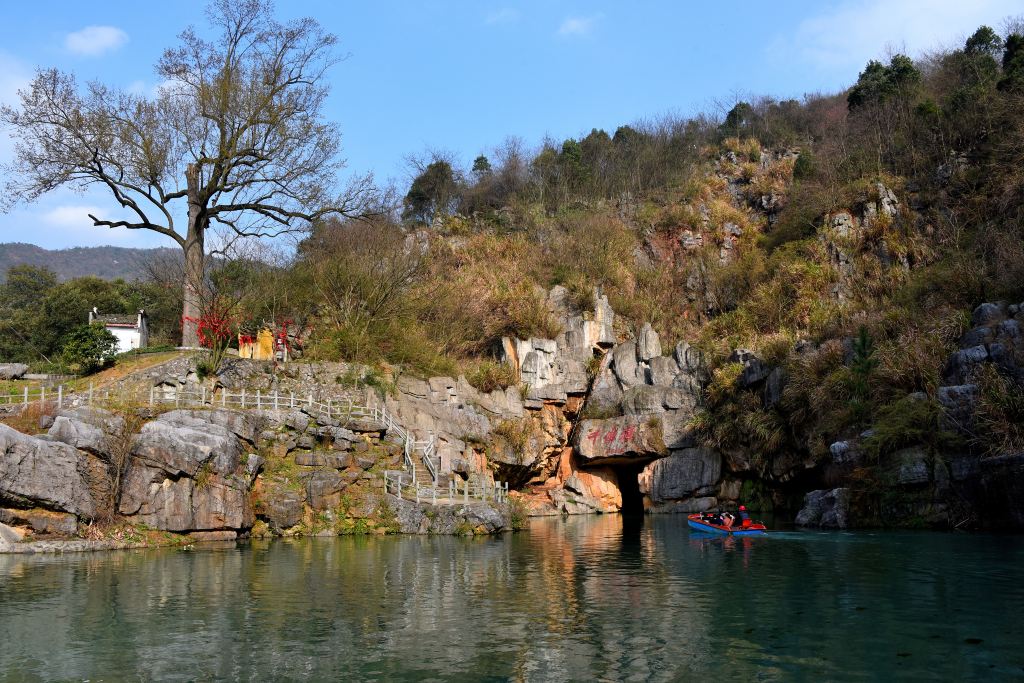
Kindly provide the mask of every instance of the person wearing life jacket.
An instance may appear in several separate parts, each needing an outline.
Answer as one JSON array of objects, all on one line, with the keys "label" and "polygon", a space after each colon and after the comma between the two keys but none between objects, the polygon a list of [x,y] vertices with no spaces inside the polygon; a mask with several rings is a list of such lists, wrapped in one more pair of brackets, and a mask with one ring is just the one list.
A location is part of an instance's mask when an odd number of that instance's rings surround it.
[{"label": "person wearing life jacket", "polygon": [[740,505],[738,509],[738,514],[740,521],[741,527],[749,527],[752,523],[746,509],[745,505]]}]

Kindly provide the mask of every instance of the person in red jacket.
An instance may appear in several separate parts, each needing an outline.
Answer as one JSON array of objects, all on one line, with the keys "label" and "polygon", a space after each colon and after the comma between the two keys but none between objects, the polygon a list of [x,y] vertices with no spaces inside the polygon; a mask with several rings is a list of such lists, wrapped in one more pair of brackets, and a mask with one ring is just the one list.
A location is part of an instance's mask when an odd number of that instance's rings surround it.
[{"label": "person in red jacket", "polygon": [[742,527],[748,527],[751,525],[751,521],[746,509],[745,505],[740,505],[738,514]]}]

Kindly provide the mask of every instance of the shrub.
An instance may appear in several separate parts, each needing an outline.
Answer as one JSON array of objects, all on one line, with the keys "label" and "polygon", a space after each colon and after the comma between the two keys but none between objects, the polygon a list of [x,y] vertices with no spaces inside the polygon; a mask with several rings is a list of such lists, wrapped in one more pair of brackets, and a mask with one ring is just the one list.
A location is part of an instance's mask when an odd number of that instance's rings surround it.
[{"label": "shrub", "polygon": [[975,442],[991,454],[1003,452],[1024,450],[1024,386],[1017,380],[1001,375],[993,365],[987,364],[983,369],[979,378],[980,395],[978,400],[976,417],[978,429]]},{"label": "shrub", "polygon": [[518,383],[519,378],[516,369],[507,363],[503,363],[489,359],[484,359],[476,364],[474,368],[466,375],[468,381],[473,387],[482,392],[488,393],[497,389],[505,389]]},{"label": "shrub", "polygon": [[534,430],[534,425],[532,419],[527,417],[517,420],[504,420],[492,430],[492,435],[504,441],[521,462],[525,459],[530,440]]},{"label": "shrub", "polygon": [[115,356],[118,343],[116,338],[101,324],[95,323],[91,325],[83,325],[75,329],[63,338],[61,353],[61,360],[68,369],[77,374],[88,374],[100,369],[112,361]]},{"label": "shrub", "polygon": [[708,399],[712,405],[721,404],[734,395],[737,390],[737,382],[743,371],[743,363],[734,362],[725,364],[713,371],[711,381],[707,389]]},{"label": "shrub", "polygon": [[865,452],[877,460],[883,456],[905,447],[916,445],[924,445],[939,449],[955,444],[957,437],[943,427],[941,406],[934,400],[916,395],[909,395],[882,407],[878,412],[872,427],[873,433],[864,442]]},{"label": "shrub", "polygon": [[513,530],[522,530],[527,528],[529,516],[529,508],[523,499],[518,496],[510,496],[508,500],[508,505],[510,516],[510,522]]}]

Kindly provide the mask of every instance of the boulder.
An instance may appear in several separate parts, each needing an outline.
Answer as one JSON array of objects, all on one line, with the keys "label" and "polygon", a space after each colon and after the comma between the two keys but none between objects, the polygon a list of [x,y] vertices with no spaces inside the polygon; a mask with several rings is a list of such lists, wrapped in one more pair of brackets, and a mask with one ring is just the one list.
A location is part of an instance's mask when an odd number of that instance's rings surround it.
[{"label": "boulder", "polygon": [[511,519],[507,510],[500,510],[488,504],[433,506],[426,504],[418,504],[413,501],[389,497],[387,504],[394,514],[398,530],[403,533],[422,534],[454,534],[458,533],[479,534],[492,534],[511,529]]},{"label": "boulder", "polygon": [[294,527],[302,521],[303,511],[303,501],[301,493],[281,487],[269,490],[261,497],[259,505],[259,515],[267,521],[274,530],[281,531]]},{"label": "boulder", "polygon": [[15,544],[20,543],[23,537],[22,533],[18,530],[10,527],[3,523],[0,523],[0,553],[9,552],[15,550]]},{"label": "boulder", "polygon": [[775,406],[781,402],[786,380],[786,372],[784,368],[780,367],[772,369],[767,378],[764,388],[764,402],[766,406],[770,408]]},{"label": "boulder", "polygon": [[839,441],[831,444],[829,448],[832,460],[836,464],[842,464],[859,461],[859,455],[853,444],[848,441]]},{"label": "boulder", "polygon": [[684,371],[690,373],[696,373],[705,369],[705,365],[703,355],[695,348],[691,346],[685,341],[681,341],[676,345],[674,354],[679,367]]},{"label": "boulder", "polygon": [[701,447],[684,449],[672,452],[668,457],[658,459],[646,466],[639,476],[640,491],[648,496],[652,503],[657,504],[672,500],[680,500],[712,494],[721,475],[722,461],[720,454],[710,449]]},{"label": "boulder", "polygon": [[959,385],[939,387],[936,393],[936,398],[944,409],[946,417],[955,427],[964,431],[970,431],[979,392],[978,386],[974,384]]},{"label": "boulder", "polygon": [[325,510],[338,507],[341,502],[341,492],[361,476],[361,471],[351,470],[342,473],[334,469],[315,470],[304,478],[308,503],[315,510]]},{"label": "boulder", "polygon": [[667,410],[659,416],[660,420],[661,444],[662,448],[661,452],[672,449],[690,448],[696,445],[694,435],[689,423],[692,417],[692,409],[685,408],[674,410]]},{"label": "boulder", "polygon": [[0,380],[14,380],[19,379],[25,375],[29,369],[29,365],[18,363],[0,363]]},{"label": "boulder", "polygon": [[744,349],[735,349],[729,357],[728,362],[733,363],[742,363],[743,369],[738,381],[741,386],[746,388],[766,379],[772,369],[765,364],[751,351]]},{"label": "boulder", "polygon": [[656,386],[671,386],[677,374],[679,374],[679,367],[674,359],[670,357],[659,356],[651,359],[650,363],[651,383]]},{"label": "boulder", "polygon": [[111,448],[124,430],[124,418],[102,409],[90,407],[80,407],[62,411],[54,419],[48,430],[47,436],[52,440],[68,444],[80,450],[84,450],[100,456],[109,456]]},{"label": "boulder", "polygon": [[659,337],[650,324],[645,322],[638,336],[636,343],[636,352],[638,361],[649,362],[653,359],[662,355],[662,351]]},{"label": "boulder", "polygon": [[999,321],[1004,316],[1004,309],[1002,305],[997,303],[982,303],[973,310],[971,317],[972,328],[991,324]]},{"label": "boulder", "polygon": [[175,477],[183,475],[194,478],[204,466],[219,474],[232,474],[239,466],[242,449],[235,434],[224,426],[181,415],[182,411],[174,411],[173,421],[164,419],[164,415],[154,421],[146,423],[132,442],[132,454],[148,464],[161,469]]},{"label": "boulder", "polygon": [[591,392],[587,400],[587,407],[589,411],[605,414],[621,412],[619,408],[623,395],[622,387],[609,367],[600,372],[594,380]]},{"label": "boulder", "polygon": [[898,463],[897,474],[897,481],[900,485],[913,486],[927,484],[930,480],[930,474],[931,468],[927,452],[920,446],[903,449],[893,454],[893,461]]},{"label": "boulder", "polygon": [[353,462],[353,457],[351,453],[345,452],[323,452],[315,451],[313,452],[299,453],[295,455],[295,463],[298,465],[312,467],[325,467],[337,469],[345,469],[352,466]]},{"label": "boulder", "polygon": [[627,416],[636,416],[654,414],[664,412],[664,401],[665,389],[648,385],[637,385],[627,389],[624,393],[622,401],[623,411]]},{"label": "boulder", "polygon": [[229,529],[241,530],[251,528],[254,518],[248,490],[241,478],[229,476],[205,475],[197,481],[187,477],[170,477],[164,469],[136,461],[129,469],[124,482],[119,509],[120,514],[133,517],[138,521],[158,529],[177,532]]},{"label": "boulder", "polygon": [[68,513],[48,511],[37,508],[26,510],[0,508],[0,523],[30,527],[37,534],[54,534],[64,536],[72,536],[76,534],[78,529],[78,521],[75,515]]},{"label": "boulder", "polygon": [[955,352],[950,356],[943,374],[947,382],[958,384],[969,383],[973,380],[979,366],[989,360],[989,349],[984,345],[979,345],[968,347]]},{"label": "boulder", "polygon": [[[216,408],[206,410],[174,410],[163,414],[158,418],[161,422],[193,428],[206,424],[218,426],[251,444],[255,442],[260,431],[254,414],[244,411]],[[294,413],[289,413],[288,417],[294,417]]]},{"label": "boulder", "polygon": [[614,373],[624,388],[646,383],[646,370],[639,365],[637,358],[637,347],[636,342],[629,341],[617,346],[612,351]]},{"label": "boulder", "polygon": [[795,523],[799,526],[846,529],[849,523],[849,509],[850,499],[849,488],[837,488],[836,489],[811,491],[805,495],[803,508],[798,512]]},{"label": "boulder", "polygon": [[49,441],[24,435],[4,424],[0,424],[0,500],[16,506],[32,507],[37,506],[70,513],[84,519],[90,519],[96,514],[96,505],[89,488],[90,470],[86,456],[67,444]]}]

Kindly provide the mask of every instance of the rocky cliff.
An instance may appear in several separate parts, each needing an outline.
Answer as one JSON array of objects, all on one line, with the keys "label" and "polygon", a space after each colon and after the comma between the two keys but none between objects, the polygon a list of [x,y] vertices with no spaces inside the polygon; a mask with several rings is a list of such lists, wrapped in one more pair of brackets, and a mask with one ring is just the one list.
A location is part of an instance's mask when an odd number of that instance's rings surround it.
[{"label": "rocky cliff", "polygon": [[314,417],[301,410],[172,410],[152,416],[134,410],[120,414],[92,407],[77,407],[41,418],[47,431],[29,436],[0,423],[0,526],[5,529],[5,543],[12,543],[11,526],[34,538],[82,536],[102,540],[105,529],[127,524],[195,540],[224,540],[252,534],[423,533],[491,533],[511,527],[508,509],[480,503],[433,508],[382,494],[382,469],[401,466],[402,448],[384,425],[369,420]]}]

